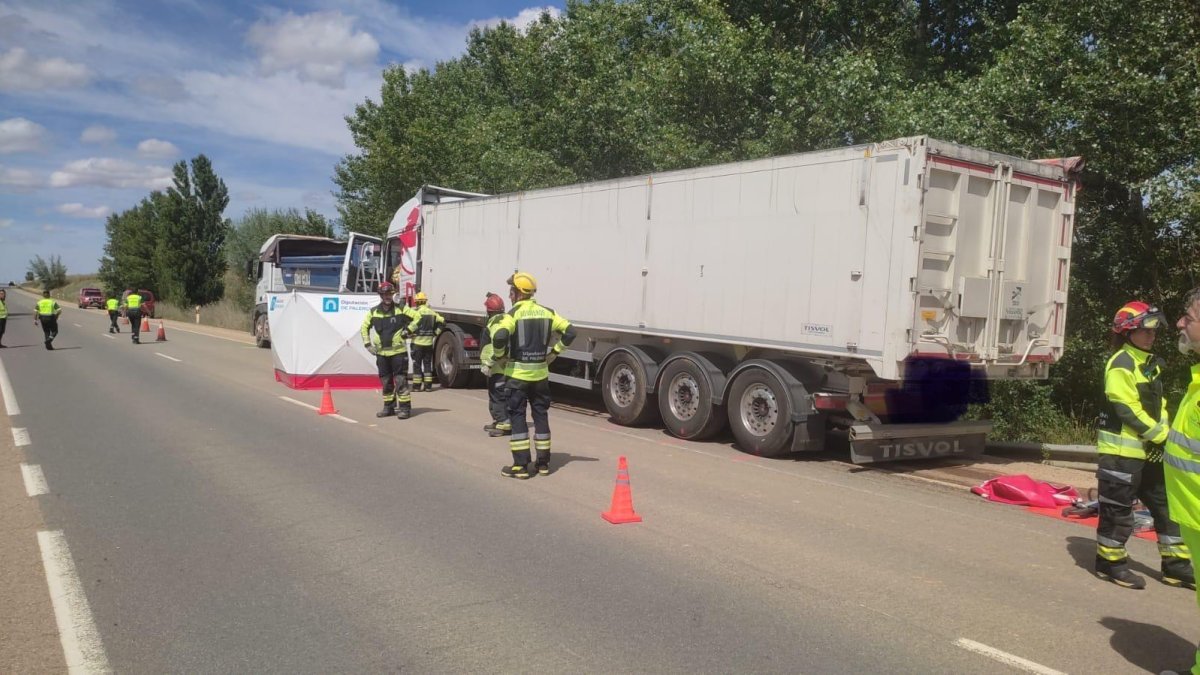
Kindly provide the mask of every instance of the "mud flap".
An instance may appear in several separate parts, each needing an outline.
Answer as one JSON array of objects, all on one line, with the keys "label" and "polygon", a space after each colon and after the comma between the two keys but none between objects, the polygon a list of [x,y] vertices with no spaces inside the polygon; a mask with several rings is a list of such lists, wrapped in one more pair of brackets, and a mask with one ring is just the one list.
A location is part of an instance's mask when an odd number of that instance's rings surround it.
[{"label": "mud flap", "polygon": [[987,434],[992,429],[989,421],[960,421],[941,424],[876,424],[859,422],[850,426],[849,441],[852,461],[857,464],[928,458],[959,457],[978,457],[984,453]]}]

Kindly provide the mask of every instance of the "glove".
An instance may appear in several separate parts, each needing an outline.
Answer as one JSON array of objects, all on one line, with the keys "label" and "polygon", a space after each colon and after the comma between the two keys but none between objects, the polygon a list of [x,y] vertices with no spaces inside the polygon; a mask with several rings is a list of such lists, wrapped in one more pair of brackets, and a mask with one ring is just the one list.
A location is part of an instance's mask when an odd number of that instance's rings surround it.
[{"label": "glove", "polygon": [[482,374],[486,377],[490,377],[492,373],[491,366],[487,365],[482,365],[481,370]]},{"label": "glove", "polygon": [[560,350],[551,350],[547,356],[547,365],[553,362],[560,354]]},{"label": "glove", "polygon": [[371,343],[364,343],[364,348],[371,354],[376,356],[377,352],[375,345]]},{"label": "glove", "polygon": [[1164,445],[1155,443],[1151,443],[1147,445],[1146,452],[1146,461],[1154,463],[1155,462],[1161,462],[1162,460],[1165,449]]}]

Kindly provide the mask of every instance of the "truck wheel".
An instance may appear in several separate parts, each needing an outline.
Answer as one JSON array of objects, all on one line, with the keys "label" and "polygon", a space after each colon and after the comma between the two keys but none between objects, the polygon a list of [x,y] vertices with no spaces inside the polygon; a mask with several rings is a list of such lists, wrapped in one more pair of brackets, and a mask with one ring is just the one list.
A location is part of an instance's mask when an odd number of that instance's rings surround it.
[{"label": "truck wheel", "polygon": [[602,391],[604,403],[611,418],[619,424],[626,426],[644,425],[650,423],[657,411],[649,393],[649,382],[644,368],[638,360],[627,352],[619,352],[608,359],[602,373]]},{"label": "truck wheel", "polygon": [[436,342],[434,356],[434,367],[441,386],[448,388],[462,388],[467,386],[473,373],[465,364],[465,352],[460,340],[453,331],[448,330],[443,332]]},{"label": "truck wheel", "polygon": [[760,456],[773,457],[787,454],[790,449],[788,443],[793,431],[789,398],[784,386],[773,376],[764,370],[753,368],[740,373],[732,384],[726,401],[730,426],[738,445],[742,450]]},{"label": "truck wheel", "polygon": [[268,319],[266,314],[261,314],[256,317],[254,325],[254,335],[256,345],[260,348],[266,348],[270,346]]},{"label": "truck wheel", "polygon": [[668,432],[679,438],[691,440],[702,440],[710,438],[721,430],[727,420],[724,406],[713,405],[714,398],[709,381],[698,364],[687,358],[681,358],[670,363],[662,372],[657,393],[659,411]]}]

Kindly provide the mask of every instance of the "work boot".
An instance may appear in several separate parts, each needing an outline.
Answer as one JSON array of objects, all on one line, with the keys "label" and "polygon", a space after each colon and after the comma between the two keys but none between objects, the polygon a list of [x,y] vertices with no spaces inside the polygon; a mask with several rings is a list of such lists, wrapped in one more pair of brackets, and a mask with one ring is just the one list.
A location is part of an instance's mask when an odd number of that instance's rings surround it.
[{"label": "work boot", "polygon": [[550,473],[549,461],[548,460],[544,462],[539,462],[535,464],[538,475],[543,476],[548,476]]},{"label": "work boot", "polygon": [[531,476],[527,466],[517,465],[506,465],[501,468],[501,473],[506,477],[521,479],[529,479]]},{"label": "work boot", "polygon": [[45,340],[44,344],[46,350],[53,350],[52,341],[50,340]]},{"label": "work boot", "polygon": [[[496,428],[496,422],[492,422],[483,426],[483,430],[486,431],[490,431]],[[1,345],[0,345],[1,348],[3,346]]]},{"label": "work boot", "polygon": [[1196,586],[1195,581],[1194,572],[1190,564],[1175,564],[1176,560],[1183,563],[1187,563],[1191,562],[1181,559],[1172,559],[1171,562],[1164,560],[1162,567],[1162,582],[1170,586],[1179,587],[1195,590]]},{"label": "work boot", "polygon": [[399,419],[409,419],[411,416],[411,407],[407,406],[401,406],[396,413],[396,417]]},{"label": "work boot", "polygon": [[1122,565],[1114,569],[1102,570],[1104,569],[1097,569],[1096,574],[1100,579],[1108,581],[1122,587],[1137,590],[1144,589],[1145,585],[1144,578],[1131,572],[1126,566]]},{"label": "work boot", "polygon": [[503,426],[497,425],[488,432],[489,437],[499,437],[509,435],[512,433],[511,426]]},{"label": "work boot", "polygon": [[136,336],[132,336],[131,340],[133,344],[140,344],[140,339]]},{"label": "work boot", "polygon": [[428,381],[424,383],[424,391],[427,392],[432,392],[433,390],[433,383]]},{"label": "work boot", "polygon": [[383,408],[379,412],[375,413],[377,418],[383,418],[392,416],[396,414],[396,410],[394,406],[390,404],[385,404]]}]

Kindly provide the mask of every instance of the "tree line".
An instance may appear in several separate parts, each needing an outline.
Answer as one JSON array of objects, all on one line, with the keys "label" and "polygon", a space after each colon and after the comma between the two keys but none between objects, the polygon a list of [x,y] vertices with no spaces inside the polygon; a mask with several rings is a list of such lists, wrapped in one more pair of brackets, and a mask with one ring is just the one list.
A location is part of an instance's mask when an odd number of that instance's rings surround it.
[{"label": "tree line", "polygon": [[[1024,157],[1084,156],[1087,165],[1077,206],[1066,356],[1054,370],[1048,387],[1022,382],[996,387],[985,414],[1004,418],[1004,437],[1037,439],[1070,418],[1087,423],[1103,403],[1101,380],[1109,321],[1125,299],[1144,298],[1176,316],[1183,292],[1200,281],[1200,25],[1193,0],[831,0],[787,4],[768,0],[571,0],[560,17],[545,15],[523,31],[506,24],[470,33],[464,55],[412,73],[399,66],[386,69],[378,102],[366,100],[346,119],[358,150],[335,168],[339,213],[348,230],[381,234],[398,206],[425,183],[496,193],[827,148],[921,134]],[[1172,398],[1178,400],[1187,370],[1168,343],[1158,349],[1170,360]]]}]

